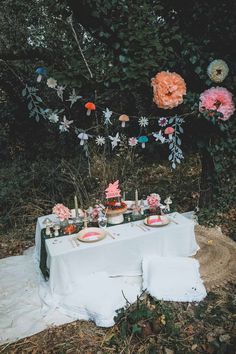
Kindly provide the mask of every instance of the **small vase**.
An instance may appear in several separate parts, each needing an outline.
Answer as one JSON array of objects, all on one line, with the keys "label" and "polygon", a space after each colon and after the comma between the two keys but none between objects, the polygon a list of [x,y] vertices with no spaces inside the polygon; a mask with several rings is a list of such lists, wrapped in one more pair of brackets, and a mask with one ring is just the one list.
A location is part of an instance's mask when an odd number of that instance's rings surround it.
[{"label": "small vase", "polygon": [[69,225],[68,219],[64,219],[66,220],[60,221],[60,225],[61,229],[63,229],[67,226]]}]

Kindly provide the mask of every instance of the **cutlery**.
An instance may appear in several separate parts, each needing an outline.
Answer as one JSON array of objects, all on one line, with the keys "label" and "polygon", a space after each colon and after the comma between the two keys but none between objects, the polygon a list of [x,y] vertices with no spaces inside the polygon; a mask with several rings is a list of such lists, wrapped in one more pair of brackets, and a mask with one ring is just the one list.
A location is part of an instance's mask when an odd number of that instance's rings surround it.
[{"label": "cutlery", "polygon": [[116,239],[110,232],[106,231],[106,234],[113,239]]},{"label": "cutlery", "polygon": [[76,248],[76,245],[74,241],[76,241],[72,238],[68,239],[70,240],[71,244],[73,247],[74,248]]},{"label": "cutlery", "polygon": [[144,225],[139,224],[135,225],[141,229],[141,230],[146,232],[147,230],[142,226]]},{"label": "cutlery", "polygon": [[174,223],[176,224],[180,224],[179,223],[170,217],[169,216],[169,220]]}]

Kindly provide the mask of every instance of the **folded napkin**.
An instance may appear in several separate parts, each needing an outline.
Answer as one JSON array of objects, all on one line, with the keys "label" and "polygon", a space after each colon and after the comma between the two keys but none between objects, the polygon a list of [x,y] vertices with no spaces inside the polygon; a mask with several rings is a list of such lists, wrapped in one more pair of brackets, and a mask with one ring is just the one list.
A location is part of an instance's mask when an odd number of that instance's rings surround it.
[{"label": "folded napkin", "polygon": [[143,275],[143,290],[146,289],[149,294],[159,300],[172,301],[181,301],[185,302],[200,301],[205,298],[207,294],[199,273],[199,264],[197,260],[185,257],[160,257],[154,256],[152,257],[147,257],[142,261]]}]

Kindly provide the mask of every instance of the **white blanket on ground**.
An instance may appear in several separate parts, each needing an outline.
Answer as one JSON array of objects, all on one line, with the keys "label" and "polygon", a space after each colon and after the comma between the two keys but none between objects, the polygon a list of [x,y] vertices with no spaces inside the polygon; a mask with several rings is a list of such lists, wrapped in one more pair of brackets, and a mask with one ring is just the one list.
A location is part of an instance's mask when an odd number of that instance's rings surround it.
[{"label": "white blanket on ground", "polygon": [[106,273],[95,273],[80,281],[77,288],[68,296],[52,296],[50,291],[48,282],[44,281],[38,268],[33,259],[33,247],[24,255],[5,258],[0,260],[0,344],[8,342],[12,342],[39,332],[53,325],[59,325],[71,322],[78,319],[93,320],[97,325],[107,327],[114,325],[114,317],[118,309],[125,306],[127,298],[132,304],[140,293],[141,285],[141,277],[127,277],[109,278]]},{"label": "white blanket on ground", "polygon": [[190,302],[194,301],[198,302],[205,298],[207,294],[199,273],[199,262],[195,259],[184,257],[159,257],[146,257],[143,261],[142,265],[143,271],[143,290],[147,290],[149,294],[159,300],[172,301]]}]

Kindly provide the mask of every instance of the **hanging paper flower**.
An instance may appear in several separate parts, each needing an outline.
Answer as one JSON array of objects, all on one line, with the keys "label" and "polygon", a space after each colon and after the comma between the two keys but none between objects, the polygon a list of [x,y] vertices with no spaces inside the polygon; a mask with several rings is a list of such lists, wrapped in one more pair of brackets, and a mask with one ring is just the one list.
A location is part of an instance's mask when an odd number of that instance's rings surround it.
[{"label": "hanging paper flower", "polygon": [[51,113],[48,117],[49,121],[52,123],[57,123],[59,120],[59,116],[55,113]]},{"label": "hanging paper flower", "polygon": [[138,142],[137,138],[133,137],[129,138],[129,146],[131,146],[132,147],[137,145],[138,143]]},{"label": "hanging paper flower", "polygon": [[92,110],[93,112],[96,108],[95,104],[92,102],[88,102],[85,104],[85,108],[87,109],[87,116],[90,116],[91,112]]},{"label": "hanging paper flower", "polygon": [[104,123],[105,125],[112,124],[111,120],[110,119],[113,113],[114,112],[110,111],[107,107],[105,111],[103,111],[104,119]]},{"label": "hanging paper flower", "polygon": [[47,80],[47,86],[50,88],[56,88],[57,84],[57,80],[53,79],[55,78],[50,78],[48,79]]},{"label": "hanging paper flower", "polygon": [[65,115],[63,118],[63,120],[64,121],[60,122],[60,124],[59,128],[60,132],[68,132],[71,124],[73,123],[73,120],[70,121],[66,119]]},{"label": "hanging paper flower", "polygon": [[165,117],[160,117],[162,118],[159,118],[158,122],[159,126],[164,127],[167,125],[168,121],[169,120]]},{"label": "hanging paper flower", "polygon": [[174,73],[166,72],[162,71],[155,76],[151,81],[151,86],[152,84],[154,97],[153,99],[159,108],[167,109],[171,109],[177,106],[183,102],[183,97],[186,93],[186,86],[185,82],[182,77],[178,74],[173,72]]},{"label": "hanging paper flower", "polygon": [[115,137],[109,136],[110,140],[111,140],[112,150],[116,147],[121,140],[120,141],[119,133],[117,133]]},{"label": "hanging paper flower", "polygon": [[148,118],[144,117],[140,117],[142,118],[139,118],[139,121],[138,119],[140,127],[145,127],[149,125],[149,121]]},{"label": "hanging paper flower", "polygon": [[104,145],[105,143],[105,138],[102,136],[97,136],[96,139],[96,144],[100,146]]},{"label": "hanging paper flower", "polygon": [[162,133],[161,129],[158,133],[152,133],[152,134],[154,137],[156,141],[161,141],[159,142],[164,143],[166,139],[165,138],[162,134]]},{"label": "hanging paper flower", "polygon": [[209,89],[204,91],[200,96],[199,109],[200,112],[209,111],[216,111],[221,113],[222,117],[217,118],[224,121],[228,120],[235,110],[232,93],[227,90],[226,88],[220,87],[213,87]]},{"label": "hanging paper flower", "polygon": [[81,132],[78,136],[78,137],[80,140],[80,145],[83,146],[84,144],[88,139],[88,134],[84,133],[86,132]]},{"label": "hanging paper flower", "polygon": [[82,96],[80,96],[76,95],[75,89],[73,89],[71,94],[70,95],[68,100],[66,100],[71,102],[70,108],[71,106],[72,108],[72,105],[78,101],[78,100],[82,98]]},{"label": "hanging paper flower", "polygon": [[229,68],[226,62],[220,59],[216,59],[210,63],[207,69],[207,73],[210,79],[215,82],[218,83],[223,82],[224,80],[227,76],[229,72]]},{"label": "hanging paper flower", "polygon": [[145,145],[148,141],[149,140],[147,136],[141,136],[138,138],[138,142],[141,143],[142,148],[145,148]]}]

